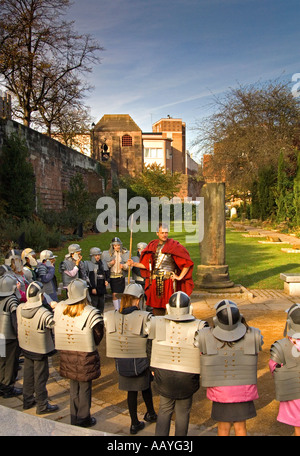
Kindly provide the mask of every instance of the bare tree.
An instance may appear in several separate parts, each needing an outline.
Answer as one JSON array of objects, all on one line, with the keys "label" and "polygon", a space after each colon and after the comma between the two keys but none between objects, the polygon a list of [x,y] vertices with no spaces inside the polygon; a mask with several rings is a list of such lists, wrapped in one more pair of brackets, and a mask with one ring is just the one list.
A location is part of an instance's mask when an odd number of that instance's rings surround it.
[{"label": "bare tree", "polygon": [[90,132],[92,121],[93,120],[90,114],[89,108],[75,105],[69,106],[71,105],[66,106],[61,112],[61,114],[53,123],[53,135],[58,138],[60,142],[70,147],[79,148],[83,147],[84,135],[90,135]]},{"label": "bare tree", "polygon": [[80,35],[74,29],[74,22],[67,22],[62,18],[69,4],[69,0],[0,0],[0,73],[4,79],[5,86],[17,99],[18,107],[16,114],[26,126],[30,126],[34,113],[42,112],[53,99],[54,94],[61,90],[68,91],[65,85],[81,77],[79,76],[91,71],[93,65],[100,62],[98,53],[102,49],[96,41],[88,34]]},{"label": "bare tree", "polygon": [[276,80],[262,84],[258,83],[253,85],[231,89],[221,98],[215,98],[215,112],[202,122],[197,122],[195,129],[198,133],[195,143],[200,149],[211,156],[210,164],[217,174],[223,172],[226,177],[226,182],[231,190],[247,191],[262,168],[269,165],[277,166],[279,155],[282,150],[285,155],[293,154],[299,141],[300,112],[298,99],[294,98],[288,85]]}]

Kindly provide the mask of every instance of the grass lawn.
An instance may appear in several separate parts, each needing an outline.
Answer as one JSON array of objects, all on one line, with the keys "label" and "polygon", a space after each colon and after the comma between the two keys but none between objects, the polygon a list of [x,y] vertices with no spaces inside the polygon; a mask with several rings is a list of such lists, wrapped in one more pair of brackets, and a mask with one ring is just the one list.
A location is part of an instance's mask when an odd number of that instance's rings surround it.
[{"label": "grass lawn", "polygon": [[300,254],[292,254],[280,251],[282,247],[288,247],[288,244],[260,244],[258,241],[265,238],[243,237],[241,233],[233,232],[227,229],[226,236],[226,258],[229,269],[230,277],[236,284],[240,284],[250,289],[283,289],[283,282],[280,278],[280,273],[300,273]]},{"label": "grass lawn", "polygon": [[[287,244],[261,244],[257,242],[264,238],[248,238],[244,237],[239,233],[228,230],[226,232],[226,262],[229,266],[230,279],[236,283],[251,289],[259,288],[262,289],[283,289],[283,283],[279,276],[281,272],[300,272],[300,254],[290,254],[280,251]],[[103,251],[108,249],[111,241],[115,235],[119,237],[125,247],[129,249],[130,241],[130,232],[116,233],[107,232],[105,233],[90,235],[79,241],[74,241],[74,243],[79,243],[82,249],[83,259],[85,260],[89,259],[89,251],[91,247],[97,246]],[[177,240],[181,243],[186,246],[195,264],[194,271],[194,281],[196,278],[196,265],[201,264],[200,257],[199,243],[186,244],[186,233],[175,233],[170,230],[169,236]],[[143,233],[133,233],[133,242],[132,255],[136,255],[136,246],[138,242],[145,242],[147,243],[156,238],[156,234],[151,232]],[[68,245],[73,243],[69,241],[63,248],[55,252],[58,257],[56,263],[56,274],[58,282],[61,282],[61,277],[58,271],[59,264],[63,260],[66,253]]]}]

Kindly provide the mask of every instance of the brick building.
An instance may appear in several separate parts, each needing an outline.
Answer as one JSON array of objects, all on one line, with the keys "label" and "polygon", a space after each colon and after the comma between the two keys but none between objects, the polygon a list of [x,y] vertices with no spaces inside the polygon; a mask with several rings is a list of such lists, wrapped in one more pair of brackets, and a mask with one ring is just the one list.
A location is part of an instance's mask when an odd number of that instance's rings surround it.
[{"label": "brick building", "polygon": [[172,172],[181,172],[186,175],[186,125],[181,119],[168,117],[161,119],[153,124],[152,128],[153,132],[161,132],[164,138],[168,138],[172,140]]},{"label": "brick building", "polygon": [[119,175],[124,175],[128,174],[133,176],[142,171],[143,167],[142,144],[142,131],[128,114],[123,115],[104,115],[94,127],[91,133],[91,156],[97,160],[101,161],[102,147],[107,144],[110,159],[112,164],[116,168]]}]

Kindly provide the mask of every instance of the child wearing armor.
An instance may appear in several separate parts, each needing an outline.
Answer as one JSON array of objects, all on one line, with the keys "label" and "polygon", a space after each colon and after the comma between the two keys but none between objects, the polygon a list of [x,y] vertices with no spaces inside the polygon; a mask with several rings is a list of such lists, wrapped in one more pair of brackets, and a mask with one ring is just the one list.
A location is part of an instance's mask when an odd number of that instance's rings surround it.
[{"label": "child wearing armor", "polygon": [[[17,279],[13,276],[9,274],[5,274],[0,279],[0,334],[5,340],[5,345],[1,343],[0,370],[0,395],[7,399],[22,394],[22,389],[14,387],[14,384],[16,379],[17,365],[19,350],[17,336],[17,320],[16,313],[19,303],[19,301],[16,295],[17,289]],[[5,352],[2,353],[3,348]]]},{"label": "child wearing armor", "polygon": [[118,310],[120,307],[120,300],[117,295],[123,293],[125,286],[125,276],[128,269],[127,262],[129,258],[129,252],[123,245],[121,241],[118,237],[114,237],[111,242],[109,250],[103,252],[102,259],[107,265],[110,271],[110,284],[112,295],[113,304],[115,309]]},{"label": "child wearing armor", "polygon": [[57,256],[54,255],[52,251],[48,250],[43,250],[40,254],[39,262],[35,270],[37,280],[43,283],[43,292],[50,296],[51,299],[56,302],[58,301],[57,290],[57,283],[55,275],[55,263]]},{"label": "child wearing armor", "polygon": [[96,424],[96,419],[90,415],[92,391],[92,380],[99,378],[101,373],[100,368],[100,357],[97,348],[103,337],[103,318],[98,309],[95,308],[89,304],[87,283],[80,279],[74,279],[68,286],[68,299],[60,302],[55,306],[54,316],[55,324],[54,330],[55,334],[55,347],[60,353],[60,376],[70,379],[70,402],[71,424],[83,427],[90,427]]},{"label": "child wearing armor", "polygon": [[160,403],[155,433],[156,436],[169,436],[172,415],[175,411],[175,436],[186,436],[188,432],[190,414],[194,393],[200,388],[200,350],[194,347],[194,338],[197,331],[202,328],[208,326],[207,322],[194,318],[190,297],[185,293],[180,291],[172,294],[166,307],[167,312],[166,316],[156,316],[151,326],[152,348],[150,365],[154,375],[155,386],[160,396]]},{"label": "child wearing armor", "polygon": [[116,310],[105,312],[104,319],[106,330],[106,356],[115,358],[116,364],[116,368],[119,374],[119,389],[127,392],[127,401],[131,419],[130,434],[136,434],[145,427],[144,421],[139,421],[137,414],[137,401],[138,391],[141,391],[147,410],[144,416],[144,420],[148,422],[155,422],[157,418],[153,405],[151,385],[151,373],[149,367],[149,361],[147,355],[147,324],[151,317],[150,313],[139,309],[139,302],[144,293],[143,287],[138,284],[132,283],[127,285],[122,296],[120,310]]},{"label": "child wearing armor", "polygon": [[222,300],[216,306],[216,315],[213,319],[214,327],[201,329],[195,337],[195,346],[200,349],[201,385],[207,388],[207,398],[212,401],[212,409],[211,418],[218,422],[218,436],[229,436],[232,423],[236,436],[247,436],[246,421],[256,416],[254,400],[258,398],[257,383],[257,359],[263,343],[263,339],[259,329],[248,326],[235,303],[228,300]]},{"label": "child wearing armor", "polygon": [[101,249],[97,247],[92,247],[90,250],[90,260],[84,262],[86,268],[88,280],[89,289],[89,293],[91,300],[91,304],[98,309],[103,315],[105,302],[106,287],[109,283],[109,271],[106,263],[101,260]]},{"label": "child wearing armor", "polygon": [[72,280],[79,278],[85,280],[87,278],[83,261],[82,260],[81,249],[80,245],[76,244],[72,244],[68,246],[68,254],[66,255],[64,260],[60,263],[59,270],[62,276],[63,288],[67,291],[68,286]]},{"label": "child wearing armor", "polygon": [[277,418],[278,421],[294,427],[294,436],[300,436],[300,388],[299,384],[300,366],[300,304],[295,303],[287,311],[287,319],[284,331],[284,338],[273,343],[270,350],[271,356],[269,363],[269,367],[275,382],[275,388],[276,398],[279,402],[279,410]]},{"label": "child wearing armor", "polygon": [[29,285],[26,292],[27,298],[26,303],[19,305],[17,309],[18,335],[19,343],[24,355],[23,401],[23,409],[31,409],[36,403],[36,414],[41,415],[55,412],[59,409],[57,405],[53,405],[48,402],[48,394],[46,386],[49,376],[49,370],[48,357],[55,353],[54,346],[52,329],[54,325],[53,312],[50,306],[44,307],[43,302],[43,284],[37,281],[33,281]]},{"label": "child wearing armor", "polygon": [[23,265],[21,258],[21,252],[15,249],[11,249],[7,254],[5,258],[5,265],[11,269],[10,273],[16,278],[19,284],[18,289],[21,297],[19,302],[26,302],[26,290],[30,282],[26,276],[26,270],[24,270]]}]

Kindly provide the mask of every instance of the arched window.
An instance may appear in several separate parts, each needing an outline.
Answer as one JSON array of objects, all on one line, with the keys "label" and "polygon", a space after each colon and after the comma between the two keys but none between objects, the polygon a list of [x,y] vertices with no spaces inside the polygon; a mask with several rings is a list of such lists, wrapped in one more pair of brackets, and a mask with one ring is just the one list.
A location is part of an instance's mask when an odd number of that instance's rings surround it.
[{"label": "arched window", "polygon": [[126,134],[122,136],[122,147],[127,146],[132,146],[132,137],[130,135]]}]

